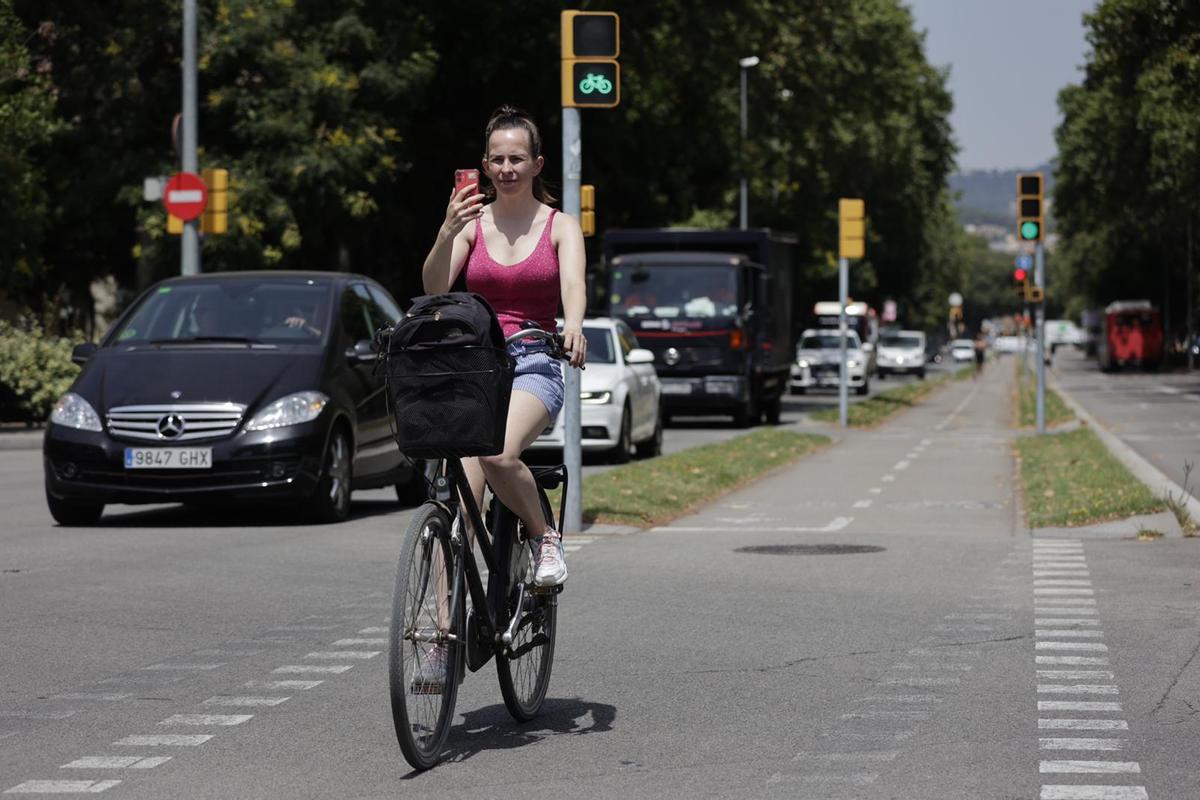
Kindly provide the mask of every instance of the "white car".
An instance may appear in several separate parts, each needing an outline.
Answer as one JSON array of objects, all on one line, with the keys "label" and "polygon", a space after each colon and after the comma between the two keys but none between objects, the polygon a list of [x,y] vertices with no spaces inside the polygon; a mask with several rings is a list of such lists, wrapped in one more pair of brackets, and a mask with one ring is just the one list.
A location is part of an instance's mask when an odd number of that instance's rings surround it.
[{"label": "white car", "polygon": [[887,374],[908,373],[916,374],[919,379],[924,379],[926,370],[926,338],[924,333],[920,331],[901,330],[880,332],[876,348],[876,373],[882,380]]},{"label": "white car", "polygon": [[[632,331],[624,321],[607,318],[591,318],[584,321],[583,330],[587,343],[587,367],[581,374],[581,449],[590,452],[605,452],[614,463],[628,462],[636,450],[638,457],[650,457],[662,454],[663,422],[661,412],[661,387],[653,362],[653,352],[639,347]],[[529,448],[536,450],[553,450],[563,448],[565,413],[560,413],[554,425],[542,433]]]},{"label": "white car", "polygon": [[[840,372],[839,368],[841,340],[837,328],[805,329],[798,343],[796,360],[791,369],[790,390],[795,394],[803,394],[810,388],[837,388],[840,384]],[[863,348],[857,332],[849,329],[846,335],[848,384],[860,395],[866,395],[869,389],[868,369],[869,359]]]},{"label": "white car", "polygon": [[969,339],[956,339],[951,341],[950,346],[950,353],[954,362],[959,363],[968,363],[973,361],[975,357],[975,349],[974,342]]}]

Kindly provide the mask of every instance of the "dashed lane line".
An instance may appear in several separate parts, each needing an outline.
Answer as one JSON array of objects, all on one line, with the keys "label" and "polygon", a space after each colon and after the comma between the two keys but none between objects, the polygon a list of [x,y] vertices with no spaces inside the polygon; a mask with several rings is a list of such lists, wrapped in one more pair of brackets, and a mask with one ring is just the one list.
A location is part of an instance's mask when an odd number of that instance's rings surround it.
[{"label": "dashed lane line", "polygon": [[5,791],[4,794],[59,794],[82,793],[100,793],[121,784],[121,780],[29,780]]}]

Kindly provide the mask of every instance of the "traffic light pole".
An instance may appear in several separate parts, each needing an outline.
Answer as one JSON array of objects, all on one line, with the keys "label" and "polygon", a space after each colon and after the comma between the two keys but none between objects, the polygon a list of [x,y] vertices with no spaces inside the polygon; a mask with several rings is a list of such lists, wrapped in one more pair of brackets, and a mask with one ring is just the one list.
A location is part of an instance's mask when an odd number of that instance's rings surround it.
[{"label": "traffic light pole", "polygon": [[[182,140],[182,171],[194,174],[198,173],[197,142],[197,20],[196,0],[184,0],[183,9]],[[181,275],[194,275],[199,273],[199,218],[185,221],[181,239]]]},{"label": "traffic light pole", "polygon": [[[575,533],[581,531],[582,519],[581,484],[582,479],[580,371],[566,365],[564,369],[565,398],[564,407],[564,461],[568,475],[566,504],[564,518],[560,521],[561,531]],[[562,211],[580,219],[581,157],[581,118],[577,108],[563,106],[562,111],[562,158],[563,167],[562,190],[563,194]]]},{"label": "traffic light pole", "polygon": [[847,322],[846,309],[848,298],[848,258],[839,258],[839,305],[840,309],[839,320],[840,348],[839,383],[839,423],[842,428],[848,427],[848,382],[847,355]]},{"label": "traffic light pole", "polygon": [[[1036,408],[1037,434],[1045,434],[1045,315],[1043,302],[1035,303],[1037,375]],[[1043,290],[1042,295],[1044,299],[1044,245],[1040,241],[1036,243],[1035,258],[1035,285]]]}]

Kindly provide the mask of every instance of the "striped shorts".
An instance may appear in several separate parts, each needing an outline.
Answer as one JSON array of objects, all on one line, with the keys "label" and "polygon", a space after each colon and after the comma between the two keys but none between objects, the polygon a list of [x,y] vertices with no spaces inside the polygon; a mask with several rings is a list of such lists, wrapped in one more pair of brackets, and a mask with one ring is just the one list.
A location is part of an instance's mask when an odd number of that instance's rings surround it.
[{"label": "striped shorts", "polygon": [[525,343],[518,341],[508,345],[508,353],[516,359],[516,363],[512,388],[532,394],[542,401],[548,412],[551,426],[564,405],[564,387],[562,363],[548,354],[546,344],[542,342]]}]

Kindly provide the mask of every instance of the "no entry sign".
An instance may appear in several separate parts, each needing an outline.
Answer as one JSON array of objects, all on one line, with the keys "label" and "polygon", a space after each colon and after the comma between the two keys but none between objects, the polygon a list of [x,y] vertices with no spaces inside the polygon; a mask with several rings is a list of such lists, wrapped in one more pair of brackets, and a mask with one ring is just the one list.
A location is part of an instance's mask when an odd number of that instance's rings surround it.
[{"label": "no entry sign", "polygon": [[164,188],[163,199],[166,210],[175,217],[185,221],[193,220],[202,214],[207,204],[207,189],[201,178],[194,173],[183,172],[173,175]]}]

